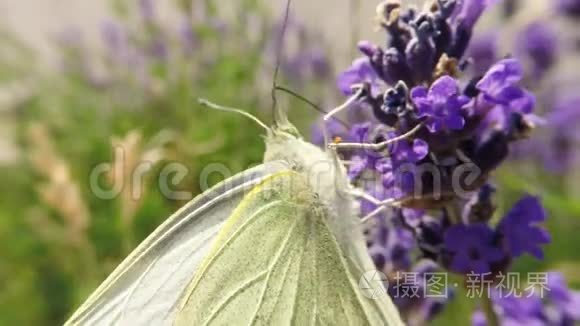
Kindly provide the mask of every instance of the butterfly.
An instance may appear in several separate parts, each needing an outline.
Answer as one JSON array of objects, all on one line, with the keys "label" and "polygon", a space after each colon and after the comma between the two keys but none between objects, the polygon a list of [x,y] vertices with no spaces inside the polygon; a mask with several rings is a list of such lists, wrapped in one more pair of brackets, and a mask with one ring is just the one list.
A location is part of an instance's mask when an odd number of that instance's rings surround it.
[{"label": "butterfly", "polygon": [[[324,150],[304,140],[282,110],[277,108],[275,94],[279,63],[275,72],[272,93],[275,122],[273,127],[269,127],[245,111],[221,106],[202,99],[200,103],[211,108],[241,114],[253,120],[264,128],[266,148],[263,164],[242,172],[203,192],[171,216],[136,248],[89,297],[64,325],[267,325],[272,324],[403,325],[398,312],[386,292],[383,278],[367,277],[379,275],[368,253],[356,202],[357,191],[350,185],[345,169],[335,152],[328,148]],[[361,94],[355,94],[346,103],[327,114],[327,119],[345,108]],[[288,0],[285,21],[287,21],[290,2]]]},{"label": "butterfly", "polygon": [[[170,217],[136,248],[69,319],[65,325],[104,325],[123,324],[142,325],[307,324],[402,325],[399,315],[379,280],[371,280],[375,295],[370,297],[362,292],[359,283],[365,272],[376,270],[367,251],[360,219],[357,215],[355,193],[349,183],[344,167],[332,151],[322,149],[304,140],[280,110],[274,127],[270,128],[252,117],[266,129],[264,163],[230,178],[199,195]],[[202,100],[201,104],[250,116],[241,110],[226,108]]]}]

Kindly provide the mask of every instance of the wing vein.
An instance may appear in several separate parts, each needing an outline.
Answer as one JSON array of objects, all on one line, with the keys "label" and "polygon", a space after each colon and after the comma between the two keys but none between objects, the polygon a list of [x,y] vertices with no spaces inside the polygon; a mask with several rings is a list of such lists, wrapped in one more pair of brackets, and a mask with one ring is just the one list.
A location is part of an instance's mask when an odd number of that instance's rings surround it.
[{"label": "wing vein", "polygon": [[[312,325],[316,325],[316,321],[319,319],[318,312],[318,302],[319,290],[318,281],[313,282],[314,290],[314,305],[313,314]],[[317,260],[317,253],[316,246],[313,246],[314,250],[313,251],[313,262],[312,267],[314,270],[314,275],[315,281],[318,277],[318,271],[316,262]],[[310,232],[313,241],[316,245],[317,241],[316,227],[312,227]],[[315,221],[313,222],[310,223],[316,223]]]},{"label": "wing vein", "polygon": [[[158,261],[158,257],[156,257],[147,267],[144,273],[137,279],[136,283],[131,289],[126,297],[123,301],[122,306],[126,308],[127,304],[133,295],[139,284],[145,277],[152,268],[157,261]],[[117,319],[121,320],[122,321],[125,316],[126,312],[126,309],[123,309],[121,314],[116,317],[113,321]]]},{"label": "wing vein", "polygon": [[300,285],[301,283],[302,275],[301,277],[304,261],[304,256],[305,248],[307,248],[308,233],[306,232],[303,239],[304,244],[305,245],[301,246],[301,249],[299,257],[298,278],[297,282],[296,289],[294,296],[291,318],[289,319],[293,322],[296,314],[296,307],[297,307],[296,303],[298,299]]},{"label": "wing vein", "polygon": [[264,270],[244,283],[239,287],[233,291],[223,300],[218,305],[211,313],[208,318],[204,325],[208,325],[227,304],[240,292],[244,290],[252,285],[267,275],[267,270]]},{"label": "wing vein", "polygon": [[[235,186],[223,193],[211,198],[214,193],[218,193],[218,188],[210,190],[211,195],[207,195],[212,199],[203,202],[203,198],[195,198],[171,216],[163,223],[138,247],[126,258],[94,292],[89,297],[86,301],[70,318],[67,324],[75,321],[79,322],[92,313],[98,307],[94,304],[116,283],[139,261],[143,259],[155,246],[159,245],[162,241],[181,228],[185,224],[196,220],[201,216],[200,212],[204,212],[230,196],[242,192],[248,188],[260,183],[268,177],[262,177]],[[220,187],[227,188],[227,181],[215,187]]]},{"label": "wing vein", "polygon": [[273,259],[271,264],[268,268],[268,270],[265,282],[257,307],[251,320],[250,325],[254,324],[264,300],[266,292],[269,284],[270,278],[275,267],[278,263],[281,256],[283,252],[285,252],[288,246],[289,241],[293,234],[295,230],[296,226],[298,222],[298,218],[296,218],[282,244],[280,248],[276,253]]},{"label": "wing vein", "polygon": [[[358,292],[355,287],[352,283],[351,277],[349,277],[348,273],[350,273],[350,269],[345,260],[345,258],[342,254],[342,250],[340,246],[337,242],[335,238],[333,237],[331,242],[335,250],[339,257],[340,262],[343,268],[343,272],[347,275],[344,275],[347,279],[350,286],[350,289],[354,294],[357,300],[360,309],[365,312],[364,315],[367,324],[372,324],[368,318],[368,314]],[[322,224],[329,230],[332,230],[325,220],[321,219]]]},{"label": "wing vein", "polygon": [[[259,215],[264,211],[282,203],[282,200],[277,200],[262,207],[252,214],[224,243],[221,247],[219,247],[203,266],[196,277],[196,280],[199,281],[203,276],[206,272],[224,252],[231,244],[238,237],[253,223],[254,223]],[[197,285],[197,284],[188,292],[190,293],[187,298],[188,299],[183,302],[187,302]]]},{"label": "wing vein", "polygon": [[339,293],[339,298],[341,306],[341,308],[344,314],[345,318],[347,322],[347,325],[352,325],[352,323],[350,319],[349,320],[349,315],[346,310],[344,304],[345,303],[343,297],[341,293]]}]

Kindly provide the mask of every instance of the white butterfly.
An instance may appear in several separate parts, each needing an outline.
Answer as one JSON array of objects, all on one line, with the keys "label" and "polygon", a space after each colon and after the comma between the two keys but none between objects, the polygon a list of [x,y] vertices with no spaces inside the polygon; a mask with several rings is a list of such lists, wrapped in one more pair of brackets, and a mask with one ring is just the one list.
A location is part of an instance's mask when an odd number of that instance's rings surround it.
[{"label": "white butterfly", "polygon": [[[65,325],[186,325],[267,324],[402,325],[398,312],[384,291],[382,283],[372,284],[382,294],[369,298],[358,288],[359,280],[365,272],[375,270],[367,250],[355,204],[354,191],[350,186],[344,169],[333,152],[325,151],[303,140],[281,112],[275,127],[269,128],[255,118],[267,131],[264,163],[231,178],[198,196],[173,215],[136,248],[71,317]],[[205,105],[250,116],[239,110],[221,107],[205,101]],[[329,116],[350,104],[332,111]]]}]

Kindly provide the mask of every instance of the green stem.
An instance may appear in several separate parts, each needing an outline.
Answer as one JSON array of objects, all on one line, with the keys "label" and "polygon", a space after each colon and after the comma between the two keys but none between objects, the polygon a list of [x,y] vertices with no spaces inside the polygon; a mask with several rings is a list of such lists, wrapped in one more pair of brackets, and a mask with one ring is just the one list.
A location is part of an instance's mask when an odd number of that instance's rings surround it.
[{"label": "green stem", "polygon": [[487,326],[499,326],[499,319],[494,309],[493,308],[493,303],[490,295],[483,295],[481,299],[481,303],[483,312],[484,312],[487,322]]}]

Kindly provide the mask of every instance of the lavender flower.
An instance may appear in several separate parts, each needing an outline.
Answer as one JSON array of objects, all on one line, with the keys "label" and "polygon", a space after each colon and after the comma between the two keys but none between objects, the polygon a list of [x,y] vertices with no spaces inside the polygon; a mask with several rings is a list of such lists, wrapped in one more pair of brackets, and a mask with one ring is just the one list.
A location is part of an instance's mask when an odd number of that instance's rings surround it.
[{"label": "lavender flower", "polygon": [[433,134],[442,130],[460,130],[465,126],[465,121],[462,115],[462,109],[470,100],[467,96],[461,95],[459,92],[457,81],[449,76],[443,76],[434,82],[429,90],[423,86],[414,87],[410,94],[413,102],[417,108],[419,118],[427,118],[426,126]]},{"label": "lavender flower", "polygon": [[356,84],[360,84],[364,82],[369,83],[374,94],[379,92],[380,86],[378,76],[370,64],[369,59],[364,57],[362,58],[356,59],[348,69],[341,73],[337,79],[337,85],[339,89],[343,94],[348,95],[353,94],[352,86]]},{"label": "lavender flower", "polygon": [[498,50],[497,46],[498,36],[494,33],[483,34],[474,36],[467,51],[467,57],[472,60],[471,70],[474,75],[477,76],[483,75],[498,59]]},{"label": "lavender flower", "polygon": [[452,22],[455,25],[456,35],[449,53],[453,57],[460,58],[468,47],[472,36],[474,25],[486,9],[497,2],[497,0],[458,0],[458,4],[452,18]]},{"label": "lavender flower", "polygon": [[580,130],[576,127],[579,120],[580,122],[580,98],[576,95],[561,95],[556,99],[550,112],[546,118],[546,128],[549,130],[546,141],[535,141],[535,148],[532,148],[527,151],[528,155],[539,153],[549,171],[556,173],[566,173],[570,171],[577,159],[578,149],[578,144],[580,144]]},{"label": "lavender flower", "polygon": [[536,100],[535,96],[520,86],[519,83],[523,77],[523,67],[517,59],[504,59],[491,67],[483,77],[476,85],[476,88],[482,93],[481,100],[495,107],[494,111],[486,115],[488,121],[492,124],[500,126],[504,129],[510,128],[510,123],[514,117],[531,114],[535,106]]},{"label": "lavender flower", "polygon": [[539,259],[543,259],[543,253],[539,246],[550,242],[550,238],[545,230],[536,225],[542,222],[546,219],[546,214],[539,201],[536,197],[526,196],[517,202],[501,221],[498,226],[498,231],[502,238],[505,245],[511,256],[518,257],[527,252],[533,255]]},{"label": "lavender flower", "polygon": [[563,275],[557,272],[551,272],[547,274],[548,283],[546,287],[550,290],[547,293],[547,301],[546,314],[551,323],[559,325],[571,325],[580,322],[580,311],[578,307],[580,307],[580,291],[574,291],[568,288]]},{"label": "lavender flower", "polygon": [[481,16],[486,9],[500,0],[457,0],[458,4],[455,12],[453,16],[453,20],[459,24],[463,25],[466,28],[472,29],[477,21]]},{"label": "lavender flower", "polygon": [[154,2],[153,0],[140,0],[138,1],[139,7],[139,11],[144,21],[148,22],[152,22],[155,18],[155,14],[156,12]]},{"label": "lavender flower", "polygon": [[518,35],[516,42],[518,46],[517,52],[519,56],[527,58],[531,61],[533,68],[533,72],[536,78],[541,78],[543,75],[555,62],[558,50],[558,40],[554,30],[547,23],[537,22],[533,22],[525,27]]},{"label": "lavender flower", "polygon": [[[492,291],[492,298],[496,311],[500,312],[501,325],[514,326],[521,325],[540,326],[545,325],[545,319],[543,315],[543,308],[541,298],[533,296],[529,297],[525,296],[517,296],[513,294],[507,295],[501,295],[496,291]],[[472,325],[477,326],[484,326],[488,325],[485,317],[482,312],[478,311],[472,316]]]},{"label": "lavender flower", "polygon": [[459,224],[455,225],[448,229],[445,235],[445,249],[451,256],[450,269],[459,273],[466,273],[473,272],[479,274],[487,273],[491,271],[491,264],[499,261],[504,258],[504,255],[494,242],[494,234],[490,227],[481,223],[469,225]]},{"label": "lavender flower", "polygon": [[116,22],[108,20],[101,24],[101,34],[104,41],[107,47],[108,47],[112,54],[118,53],[124,50],[127,44],[128,40],[124,27]]},{"label": "lavender flower", "polygon": [[512,111],[528,114],[532,112],[535,103],[535,99],[532,94],[517,85],[522,80],[523,74],[523,69],[519,61],[515,59],[505,59],[492,66],[477,84],[476,88],[484,94],[483,98],[491,103],[500,105]]},{"label": "lavender flower", "polygon": [[184,55],[188,56],[192,55],[194,51],[199,40],[198,40],[197,36],[194,32],[193,28],[192,23],[189,19],[183,19],[178,29],[178,33],[180,41],[181,46],[183,50]]},{"label": "lavender flower", "polygon": [[[389,145],[372,150],[361,150],[357,144],[336,144],[337,148],[342,148],[352,183],[364,189],[381,189],[369,193],[381,201],[388,199],[397,203],[389,211],[381,213],[378,224],[369,230],[369,251],[376,265],[388,275],[415,270],[414,258],[426,260],[440,268],[458,273],[498,273],[506,271],[513,259],[526,252],[538,255],[541,246],[549,241],[547,234],[535,224],[546,218],[538,200],[522,200],[503,218],[497,228],[489,226],[496,209],[494,204],[495,188],[489,184],[492,173],[508,157],[510,146],[525,137],[539,120],[532,114],[536,99],[524,86],[524,68],[517,59],[509,58],[494,62],[497,55],[495,46],[489,46],[470,53],[479,65],[477,76],[465,76],[464,53],[470,44],[474,25],[485,9],[495,1],[475,0],[439,0],[425,11],[405,10],[398,1],[386,1],[377,8],[381,25],[389,37],[384,48],[367,42],[359,43],[358,48],[365,55],[339,76],[337,83],[344,95],[353,95],[353,86],[362,91],[352,111],[374,114],[375,119],[352,126],[349,138],[354,143],[379,144],[389,139]],[[403,299],[395,297],[394,301],[409,322],[416,316],[432,317],[444,303],[419,299]],[[366,215],[377,210],[376,202],[362,200],[361,214]],[[528,53],[544,63],[546,56],[530,44]],[[495,44],[495,38],[490,37],[485,44]],[[532,237],[520,238],[523,233],[530,233]],[[389,292],[394,296],[395,287],[389,286]],[[460,173],[469,167],[472,174]],[[399,241],[395,246],[392,239]]]},{"label": "lavender flower", "polygon": [[556,0],[555,2],[557,8],[560,12],[570,16],[579,16],[580,14],[580,1],[576,0]]},{"label": "lavender flower", "polygon": [[[580,320],[580,310],[577,309],[580,305],[580,292],[569,289],[566,284],[562,275],[556,272],[550,272],[546,274],[547,281],[545,292],[543,297],[536,291],[531,288],[526,289],[522,294],[520,289],[515,289],[507,293],[503,293],[497,289],[491,290],[491,298],[493,303],[494,309],[497,313],[502,325],[536,325],[541,326],[545,325],[564,326],[577,324]],[[484,326],[488,325],[482,311],[476,311],[472,317],[472,325],[477,326]]]}]

